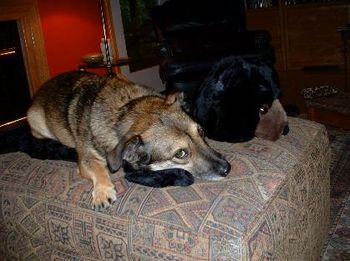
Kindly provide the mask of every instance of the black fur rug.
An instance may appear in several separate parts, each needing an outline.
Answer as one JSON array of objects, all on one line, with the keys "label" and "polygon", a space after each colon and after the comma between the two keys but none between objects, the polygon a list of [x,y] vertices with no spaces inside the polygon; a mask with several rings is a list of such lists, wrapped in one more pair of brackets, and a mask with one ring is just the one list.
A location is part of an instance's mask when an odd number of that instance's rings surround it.
[{"label": "black fur rug", "polygon": [[33,158],[42,159],[62,160],[71,161],[77,161],[77,155],[76,150],[65,146],[60,143],[53,140],[47,139],[37,139],[33,137],[27,124],[25,124],[16,128],[6,131],[0,133],[0,153],[6,153],[20,151],[25,152]]}]

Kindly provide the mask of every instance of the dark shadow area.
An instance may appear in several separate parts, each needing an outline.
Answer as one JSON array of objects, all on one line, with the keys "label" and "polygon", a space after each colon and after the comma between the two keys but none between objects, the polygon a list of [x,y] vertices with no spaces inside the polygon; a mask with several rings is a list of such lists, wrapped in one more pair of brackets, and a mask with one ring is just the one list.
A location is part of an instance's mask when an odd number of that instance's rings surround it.
[{"label": "dark shadow area", "polygon": [[29,89],[23,57],[21,49],[21,44],[16,21],[5,21],[0,23],[0,29],[1,33],[0,42],[0,109],[0,124],[15,120],[19,118],[24,117],[31,101]]}]

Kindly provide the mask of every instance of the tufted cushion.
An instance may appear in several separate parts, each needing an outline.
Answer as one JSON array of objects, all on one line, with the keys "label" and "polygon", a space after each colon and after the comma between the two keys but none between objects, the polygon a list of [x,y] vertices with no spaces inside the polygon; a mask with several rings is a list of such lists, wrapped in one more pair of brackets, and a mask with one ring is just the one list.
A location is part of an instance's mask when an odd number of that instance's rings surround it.
[{"label": "tufted cushion", "polygon": [[111,209],[101,212],[90,210],[92,184],[76,175],[76,163],[60,161],[47,161],[32,159],[27,155],[19,152],[0,155],[0,259],[27,260],[182,260],[186,261],[217,260],[317,260],[327,234],[329,218],[329,175],[330,153],[326,130],[323,125],[300,119],[289,118],[290,133],[276,142],[254,139],[245,143],[230,144],[210,141],[211,145],[226,156],[231,163],[232,170],[228,177],[219,182],[199,181],[188,187],[170,187],[159,189],[145,187],[126,182],[121,172],[111,175],[119,198]]}]

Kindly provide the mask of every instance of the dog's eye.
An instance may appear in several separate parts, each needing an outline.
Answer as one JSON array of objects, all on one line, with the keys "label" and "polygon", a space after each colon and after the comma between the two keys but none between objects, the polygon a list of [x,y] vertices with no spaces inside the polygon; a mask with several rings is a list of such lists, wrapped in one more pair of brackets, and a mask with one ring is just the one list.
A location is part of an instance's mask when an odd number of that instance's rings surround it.
[{"label": "dog's eye", "polygon": [[268,112],[269,108],[270,107],[266,104],[263,104],[261,108],[259,110],[260,114],[266,114]]},{"label": "dog's eye", "polygon": [[199,135],[203,138],[205,137],[205,135],[204,131],[202,127],[199,126],[197,127]]},{"label": "dog's eye", "polygon": [[189,151],[185,149],[180,149],[176,152],[175,157],[179,159],[184,159],[188,157],[189,155]]}]

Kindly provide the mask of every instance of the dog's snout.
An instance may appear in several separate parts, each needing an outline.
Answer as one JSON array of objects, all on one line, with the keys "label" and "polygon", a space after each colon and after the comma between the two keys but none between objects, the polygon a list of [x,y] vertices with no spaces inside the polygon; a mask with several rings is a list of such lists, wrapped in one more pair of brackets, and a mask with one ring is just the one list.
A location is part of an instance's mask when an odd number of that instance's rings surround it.
[{"label": "dog's snout", "polygon": [[288,134],[290,130],[288,124],[286,124],[283,130],[282,135],[287,135]]},{"label": "dog's snout", "polygon": [[230,173],[231,167],[230,163],[225,160],[223,164],[221,165],[220,170],[220,175],[224,177],[225,177]]}]

